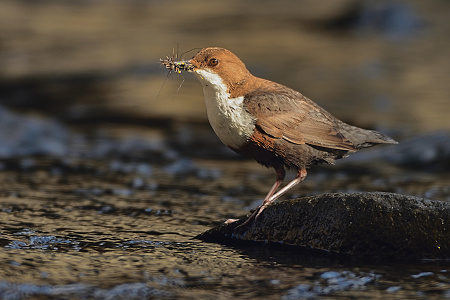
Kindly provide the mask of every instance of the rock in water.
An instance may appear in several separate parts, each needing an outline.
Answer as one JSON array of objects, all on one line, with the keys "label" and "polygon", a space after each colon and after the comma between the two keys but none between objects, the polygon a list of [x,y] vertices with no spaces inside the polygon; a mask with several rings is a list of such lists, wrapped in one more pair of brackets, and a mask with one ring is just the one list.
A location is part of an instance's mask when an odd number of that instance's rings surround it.
[{"label": "rock in water", "polygon": [[228,240],[266,241],[323,250],[338,253],[384,258],[431,258],[450,259],[450,203],[391,193],[374,192],[372,193],[338,193],[326,194],[284,201],[272,204],[266,208],[256,221],[245,226],[238,227],[245,219],[229,224],[225,224],[201,234],[197,238],[206,241],[221,242]]}]

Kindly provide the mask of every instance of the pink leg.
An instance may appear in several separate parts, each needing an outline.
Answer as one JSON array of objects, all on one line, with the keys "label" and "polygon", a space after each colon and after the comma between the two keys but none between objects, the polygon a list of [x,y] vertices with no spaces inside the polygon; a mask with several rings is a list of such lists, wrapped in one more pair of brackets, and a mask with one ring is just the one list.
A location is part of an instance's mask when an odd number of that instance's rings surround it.
[{"label": "pink leg", "polygon": [[277,178],[275,182],[270,190],[266,196],[262,204],[263,205],[274,195],[283,181],[285,177],[286,171],[283,169],[285,168],[280,168],[276,169]]},{"label": "pink leg", "polygon": [[277,199],[284,194],[290,189],[301,182],[306,178],[307,174],[307,173],[306,169],[300,169],[297,174],[297,175],[293,180],[280,190],[269,198],[265,200],[259,208],[255,218],[257,218],[266,207]]},{"label": "pink leg", "polygon": [[[275,168],[276,174],[276,180],[272,187],[266,196],[262,204],[254,210],[251,216],[243,223],[236,228],[238,228],[244,226],[253,220],[259,213],[260,209],[266,205],[268,205],[270,200],[278,189],[285,177],[286,173],[285,169],[282,167],[278,167],[280,168]],[[226,224],[232,223],[230,221],[229,223],[227,219]]]}]

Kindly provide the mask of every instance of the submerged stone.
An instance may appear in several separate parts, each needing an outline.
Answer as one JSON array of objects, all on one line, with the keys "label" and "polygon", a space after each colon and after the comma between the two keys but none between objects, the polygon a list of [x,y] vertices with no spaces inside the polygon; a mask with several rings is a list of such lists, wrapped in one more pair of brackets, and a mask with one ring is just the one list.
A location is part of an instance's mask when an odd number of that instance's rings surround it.
[{"label": "submerged stone", "polygon": [[205,241],[220,242],[239,240],[273,242],[358,256],[388,258],[429,258],[450,259],[450,203],[391,193],[373,192],[371,193],[340,193],[326,194],[277,202],[267,207],[261,214],[258,219],[243,227],[237,227],[245,221],[245,218],[230,224],[225,224],[201,234],[197,238]]}]

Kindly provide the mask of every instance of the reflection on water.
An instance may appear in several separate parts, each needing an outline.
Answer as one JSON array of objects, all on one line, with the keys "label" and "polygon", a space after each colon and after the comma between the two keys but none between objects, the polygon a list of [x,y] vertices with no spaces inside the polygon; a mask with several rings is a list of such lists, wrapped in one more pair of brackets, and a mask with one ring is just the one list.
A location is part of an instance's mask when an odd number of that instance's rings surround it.
[{"label": "reflection on water", "polygon": [[[446,295],[450,289],[450,265],[446,262],[366,262],[303,250],[262,245],[243,245],[239,247],[203,243],[192,238],[227,218],[243,216],[263,196],[273,180],[272,171],[230,154],[217,156],[222,147],[218,142],[201,155],[210,159],[189,157],[175,142],[158,138],[130,138],[130,133],[140,130],[118,125],[115,131],[100,130],[78,139],[77,146],[66,150],[69,156],[41,152],[41,156],[11,157],[2,160],[0,176],[1,228],[0,243],[1,247],[0,296],[5,299],[19,299],[28,295],[56,297],[91,297],[98,299],[126,297],[132,299],[159,297],[169,298],[216,297],[228,298],[281,297],[285,299],[328,297],[411,297],[422,295],[429,297]],[[338,191],[391,191],[432,197],[436,199],[449,200],[448,173],[426,173],[419,171],[406,171],[375,152],[370,159],[360,156],[332,167],[313,167],[307,180],[289,196]],[[200,137],[190,134],[194,138],[184,140],[183,145],[189,148]],[[185,133],[196,128],[184,123],[180,128]],[[168,129],[161,134],[168,137],[177,135],[167,133],[175,129]],[[73,134],[65,128],[66,135]]]}]

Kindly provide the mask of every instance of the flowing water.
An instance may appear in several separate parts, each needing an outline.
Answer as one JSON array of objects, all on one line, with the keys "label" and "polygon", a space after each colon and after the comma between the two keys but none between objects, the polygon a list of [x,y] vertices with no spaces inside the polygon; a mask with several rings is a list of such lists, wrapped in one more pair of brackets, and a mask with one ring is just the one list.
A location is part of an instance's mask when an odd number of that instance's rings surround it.
[{"label": "flowing water", "polygon": [[[0,242],[1,246],[0,296],[5,299],[40,297],[104,299],[181,298],[277,298],[290,299],[324,297],[389,298],[428,298],[450,296],[450,263],[442,261],[404,261],[372,262],[264,244],[250,245],[221,245],[201,242],[194,237],[227,218],[242,216],[262,198],[275,174],[251,161],[243,160],[227,151],[217,142],[204,143],[202,158],[183,155],[185,148],[195,147],[196,139],[186,140],[182,149],[174,142],[156,137],[131,136],[150,129],[117,127],[113,130],[99,129],[95,133],[71,132],[61,125],[53,124],[54,134],[40,131],[48,126],[48,121],[32,119],[35,137],[60,148],[60,153],[46,154],[41,143],[24,158],[2,159],[0,176],[1,226]],[[366,165],[362,156],[355,161],[332,167],[313,169],[305,182],[291,193],[310,195],[332,191],[350,191],[379,190],[427,196],[446,201],[450,198],[448,173],[442,173],[439,180],[431,174],[411,171],[405,184],[404,168],[391,166],[390,170],[380,158],[377,164]],[[168,137],[197,131],[194,126],[178,124],[167,130],[160,130]],[[31,120],[19,116],[22,125]]]},{"label": "flowing water", "polygon": [[[254,73],[300,90],[338,117],[359,126],[380,129],[402,143],[394,146],[381,146],[355,154],[333,166],[319,166],[311,169],[306,180],[282,199],[333,192],[387,191],[450,202],[449,66],[448,3],[412,1],[410,6],[402,2],[332,1],[323,6],[298,5],[296,1],[264,3],[235,1],[211,3],[206,7],[202,1],[150,1],[126,1],[120,2],[84,1],[80,4],[56,1],[3,1],[0,5],[0,61],[2,65],[0,82],[0,299],[144,299],[148,298],[181,299],[339,299],[450,299],[450,261],[367,260],[269,244],[217,244],[198,241],[195,237],[226,219],[242,217],[259,204],[274,180],[274,172],[235,154],[222,145],[206,122],[200,85],[186,73],[164,83],[165,72],[158,68],[158,59],[170,55],[177,42],[185,49],[201,46],[224,46],[238,53]],[[361,5],[357,14],[353,9],[355,2]]]}]

